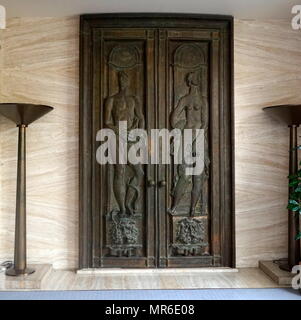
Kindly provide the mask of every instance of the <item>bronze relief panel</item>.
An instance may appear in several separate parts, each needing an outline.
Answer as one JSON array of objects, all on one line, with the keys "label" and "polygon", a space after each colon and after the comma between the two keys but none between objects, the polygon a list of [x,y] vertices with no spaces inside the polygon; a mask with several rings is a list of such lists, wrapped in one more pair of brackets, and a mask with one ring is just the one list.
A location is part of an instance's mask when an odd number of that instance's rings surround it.
[{"label": "bronze relief panel", "polygon": [[[148,239],[152,237],[151,232],[146,232],[151,226],[154,214],[151,213],[152,192],[147,192],[147,179],[153,169],[141,164],[132,164],[119,158],[121,147],[127,153],[134,143],[130,140],[131,129],[146,129],[154,125],[150,116],[153,112],[152,95],[147,96],[146,92],[150,92],[154,74],[152,57],[149,53],[152,49],[152,39],[145,39],[146,31],[132,35],[127,32],[108,29],[94,33],[94,54],[95,68],[94,81],[95,135],[102,128],[110,129],[116,136],[116,164],[110,164],[100,165],[94,162],[95,184],[99,187],[95,189],[95,203],[98,203],[99,207],[95,206],[95,219],[92,227],[95,239],[94,260],[95,266],[120,266],[119,259],[124,258],[123,263],[127,262],[129,266],[155,265],[151,245],[148,245]],[[102,144],[98,142],[95,148],[97,153],[98,147]],[[148,67],[150,73],[146,72]]]},{"label": "bronze relief panel", "polygon": [[[141,59],[144,57],[143,42],[125,41],[127,42],[106,41],[104,44],[104,53],[106,62],[104,70],[107,86],[107,92],[104,104],[104,123],[105,127],[113,130],[116,134],[117,139],[119,139],[119,122],[122,121],[126,122],[128,131],[139,128],[143,129],[145,126],[145,110],[142,109],[145,105],[144,61]],[[108,165],[107,178],[108,183],[107,196],[107,208],[105,228],[106,240],[106,248],[109,249],[106,255],[111,256],[141,256],[143,247],[143,241],[142,228],[144,221],[145,207],[144,169],[141,165],[121,164]],[[130,148],[131,142],[127,139],[121,143],[127,143],[127,148]]]},{"label": "bronze relief panel", "polygon": [[[199,130],[198,134],[203,136],[203,149],[199,151],[196,145],[196,135],[192,141],[189,150],[182,150],[184,161],[180,164],[176,163],[173,152],[171,152],[171,164],[161,168],[161,178],[167,181],[166,189],[160,199],[160,217],[165,230],[164,235],[161,239],[166,249],[160,251],[160,263],[161,267],[186,265],[214,265],[214,259],[210,249],[210,169],[210,143],[209,139],[210,129],[209,111],[210,103],[208,95],[210,83],[210,42],[199,38],[199,34],[194,33],[194,37],[192,41],[188,31],[174,30],[160,30],[160,55],[165,55],[165,59],[161,60],[160,73],[164,75],[161,85],[166,88],[160,95],[167,111],[163,122],[170,130],[179,129],[182,133],[181,139],[183,143],[185,129]],[[187,152],[193,156],[202,154],[203,168],[201,172],[195,175],[187,175],[186,170],[194,166],[185,161],[185,156]],[[189,259],[185,263],[185,257]]]},{"label": "bronze relief panel", "polygon": [[[174,106],[170,111],[169,119],[171,128],[177,128],[182,130],[189,129],[202,129],[204,137],[203,169],[201,173],[196,175],[187,176],[185,170],[192,166],[186,163],[170,166],[169,171],[170,180],[169,182],[170,190],[169,207],[168,211],[171,216],[171,228],[173,231],[173,238],[170,247],[170,255],[175,256],[192,256],[209,255],[208,228],[209,202],[208,196],[210,165],[208,138],[209,117],[208,90],[208,57],[209,49],[208,42],[190,41],[169,41],[169,91],[170,106]],[[198,151],[194,139],[193,141],[190,152],[195,156]],[[181,219],[177,218],[180,215]]]},{"label": "bronze relief panel", "polygon": [[[187,16],[151,17],[145,14],[145,19],[129,14],[116,19],[110,14],[95,16],[86,15],[82,17],[81,34],[82,55],[81,60],[81,203],[80,230],[80,267],[178,267],[233,266],[232,231],[232,187],[231,68],[231,18],[219,19],[198,16],[191,19]],[[185,129],[197,129],[202,138],[202,147],[196,144],[197,136],[194,137],[188,151],[193,156],[203,155],[202,171],[194,175],[185,175],[186,170],[194,167],[188,162],[176,163],[171,139],[170,164],[134,164],[120,161],[119,148],[130,149],[133,144],[130,130],[143,128],[149,135],[152,129],[166,129],[170,130],[177,129],[183,134]],[[117,163],[101,165],[94,159],[102,143],[96,139],[98,131],[104,128],[111,129],[117,136]],[[121,122],[127,126],[120,127]]]}]

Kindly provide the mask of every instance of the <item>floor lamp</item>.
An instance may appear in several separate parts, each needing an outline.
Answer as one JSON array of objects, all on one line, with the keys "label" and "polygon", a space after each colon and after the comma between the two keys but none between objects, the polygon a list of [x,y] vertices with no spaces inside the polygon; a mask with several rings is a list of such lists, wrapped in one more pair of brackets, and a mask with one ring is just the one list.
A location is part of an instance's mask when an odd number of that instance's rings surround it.
[{"label": "floor lamp", "polygon": [[15,237],[14,260],[14,265],[6,271],[6,275],[11,276],[18,276],[31,274],[36,270],[27,268],[26,255],[26,130],[27,126],[53,109],[52,107],[41,105],[10,103],[0,103],[0,114],[13,121],[17,126],[19,131],[18,140],[18,152],[17,175],[16,206]]},{"label": "floor lamp", "polygon": [[[273,106],[264,108],[263,110],[272,117],[288,125],[290,131],[289,154],[289,174],[292,175],[296,173],[298,169],[298,151],[296,147],[298,146],[298,128],[301,123],[301,105],[282,105],[278,106]],[[280,269],[291,272],[292,268],[300,263],[300,240],[295,240],[299,226],[299,215],[289,210],[288,213],[288,263],[280,265]]]}]

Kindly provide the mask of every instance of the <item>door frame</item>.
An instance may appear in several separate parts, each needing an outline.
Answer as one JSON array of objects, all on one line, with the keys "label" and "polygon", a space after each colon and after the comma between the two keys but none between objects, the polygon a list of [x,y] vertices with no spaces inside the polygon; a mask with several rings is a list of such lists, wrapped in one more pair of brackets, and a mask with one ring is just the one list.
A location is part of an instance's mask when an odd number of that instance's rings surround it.
[{"label": "door frame", "polygon": [[223,184],[220,189],[221,193],[221,206],[223,210],[223,228],[221,232],[221,239],[223,246],[223,266],[235,268],[235,221],[234,198],[234,118],[233,97],[234,79],[233,64],[233,17],[220,15],[150,13],[119,13],[117,14],[92,14],[82,15],[80,19],[80,107],[79,120],[80,124],[79,145],[79,258],[79,269],[92,268],[94,264],[93,257],[93,236],[92,227],[94,218],[92,214],[94,205],[92,200],[93,190],[93,178],[92,165],[94,156],[92,142],[94,140],[92,124],[93,118],[92,106],[93,92],[93,58],[91,49],[93,44],[93,30],[97,28],[120,28],[121,25],[128,28],[181,28],[190,27],[215,29],[227,38],[227,60],[228,64],[224,64],[228,81],[224,90],[227,100],[224,105],[224,116],[223,120],[225,124],[227,141],[223,141],[221,148],[224,152],[224,169]]}]

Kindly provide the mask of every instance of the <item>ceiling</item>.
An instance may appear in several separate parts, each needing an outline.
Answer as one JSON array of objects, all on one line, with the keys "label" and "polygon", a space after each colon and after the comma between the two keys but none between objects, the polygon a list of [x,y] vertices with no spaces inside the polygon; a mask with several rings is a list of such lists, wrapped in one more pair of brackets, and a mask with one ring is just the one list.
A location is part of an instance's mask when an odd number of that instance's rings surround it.
[{"label": "ceiling", "polygon": [[296,4],[301,4],[300,0],[205,0],[0,0],[0,4],[6,7],[8,17],[54,17],[87,13],[132,12],[164,12],[195,13],[227,14],[242,19],[290,19],[292,6]]}]

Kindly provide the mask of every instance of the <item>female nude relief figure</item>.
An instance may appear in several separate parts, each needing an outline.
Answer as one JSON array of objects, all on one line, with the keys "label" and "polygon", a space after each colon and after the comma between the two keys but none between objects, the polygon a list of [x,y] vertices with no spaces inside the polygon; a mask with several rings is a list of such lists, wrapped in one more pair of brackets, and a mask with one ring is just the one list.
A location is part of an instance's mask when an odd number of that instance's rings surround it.
[{"label": "female nude relief figure", "polygon": [[[172,113],[170,121],[173,128],[186,129],[203,129],[207,132],[207,119],[203,116],[207,110],[207,101],[202,95],[200,89],[200,78],[196,72],[191,72],[186,75],[186,83],[189,89],[188,93],[181,98]],[[173,192],[172,206],[168,211],[172,214],[176,214],[177,208],[186,191],[189,186],[190,182],[192,183],[191,198],[190,206],[189,210],[190,216],[194,216],[195,214],[197,204],[201,196],[203,177],[204,173],[200,175],[186,176],[185,170],[189,164],[185,163],[177,166],[177,177]],[[194,154],[196,153],[195,146],[195,138],[191,150]],[[205,175],[207,174],[208,160],[205,160]]]}]

